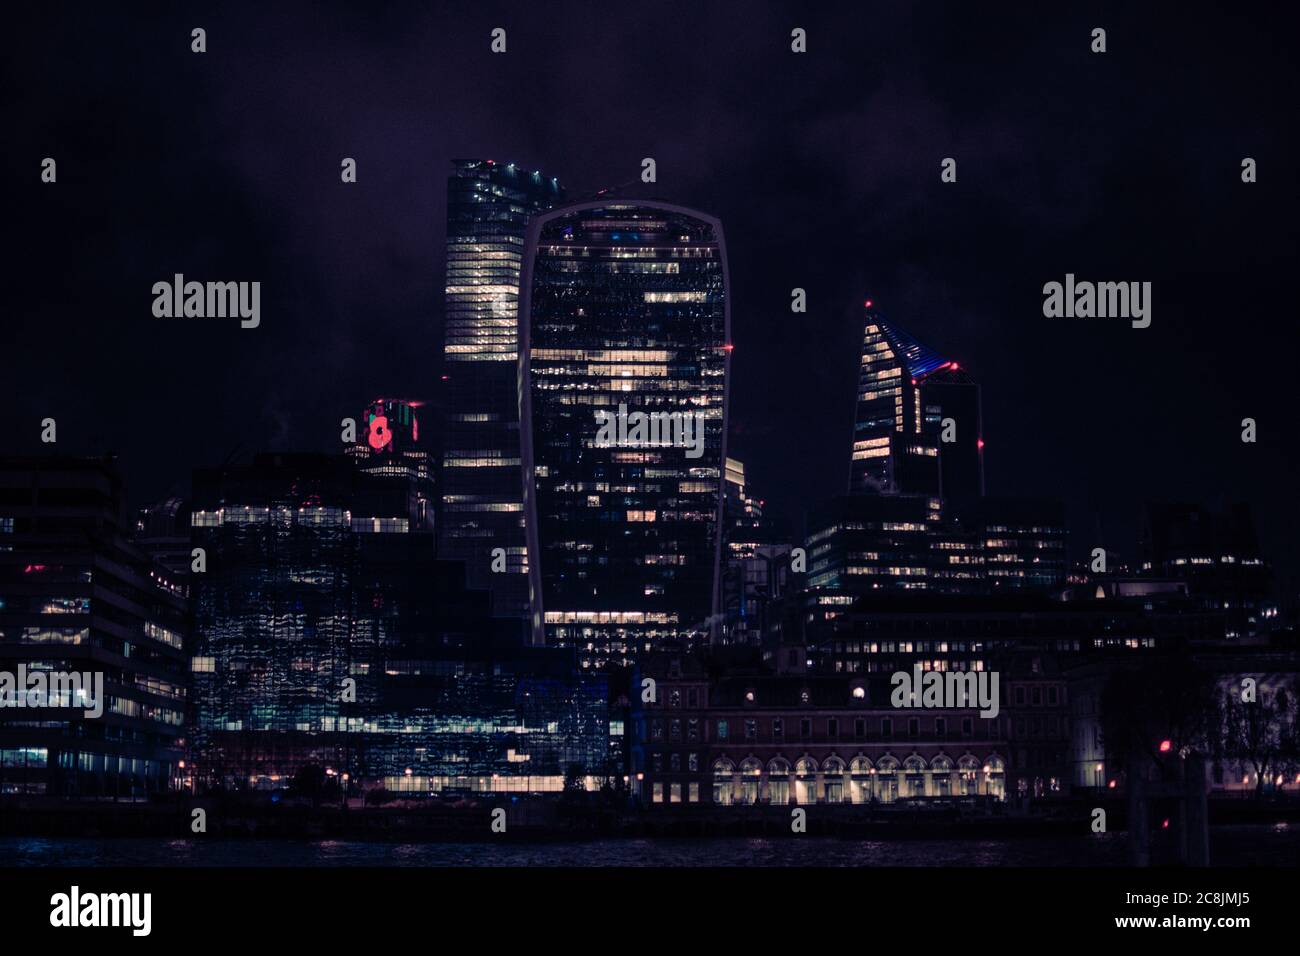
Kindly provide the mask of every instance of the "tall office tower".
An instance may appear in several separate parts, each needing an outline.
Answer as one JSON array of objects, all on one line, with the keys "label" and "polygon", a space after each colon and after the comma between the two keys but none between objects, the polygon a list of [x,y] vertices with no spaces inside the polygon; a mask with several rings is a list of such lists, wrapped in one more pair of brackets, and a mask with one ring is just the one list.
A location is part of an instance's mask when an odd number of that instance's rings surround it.
[{"label": "tall office tower", "polygon": [[730,322],[724,240],[720,223],[710,216],[661,202],[608,200],[567,207],[538,217],[529,230],[520,332],[523,444],[534,641],[576,648],[583,667],[599,668],[629,664],[635,654],[667,641],[695,642],[717,627]]},{"label": "tall office tower", "polygon": [[[957,363],[944,358],[880,316],[868,300],[850,469],[850,494],[893,493],[966,497],[982,494],[982,450],[979,390]],[[945,430],[946,418],[953,421]]]},{"label": "tall office tower", "polygon": [[940,494],[945,502],[968,502],[983,496],[984,485],[981,388],[957,362],[949,363],[918,379],[923,414],[922,431],[934,440],[939,452],[940,480]]},{"label": "tall office tower", "polygon": [[[447,413],[443,438],[441,556],[465,562],[470,586],[492,591],[494,613],[521,618],[527,616],[527,572],[520,460],[517,325],[520,273],[525,231],[531,216],[556,204],[564,194],[556,179],[490,160],[457,160],[448,183],[446,258],[444,371],[447,376]],[[492,573],[493,550],[505,549],[506,572]]]},{"label": "tall office tower", "polygon": [[123,488],[113,460],[45,457],[0,459],[0,711],[0,794],[42,794],[77,797],[142,797],[174,788],[178,779],[189,678],[185,589],[165,568],[128,540]]},{"label": "tall office tower", "polygon": [[788,589],[793,578],[790,568],[791,545],[786,541],[780,542],[772,525],[763,515],[764,501],[758,498],[752,485],[747,484],[744,463],[730,457],[726,459],[722,567],[722,633],[715,635],[724,643],[759,644],[764,633],[780,623],[772,620],[774,603]]},{"label": "tall office tower", "polygon": [[764,519],[763,510],[766,503],[755,495],[753,486],[747,483],[744,463],[732,458],[727,458],[725,471],[724,540],[724,562],[729,559],[741,559],[752,557],[760,546],[775,543],[776,533],[770,521]]}]

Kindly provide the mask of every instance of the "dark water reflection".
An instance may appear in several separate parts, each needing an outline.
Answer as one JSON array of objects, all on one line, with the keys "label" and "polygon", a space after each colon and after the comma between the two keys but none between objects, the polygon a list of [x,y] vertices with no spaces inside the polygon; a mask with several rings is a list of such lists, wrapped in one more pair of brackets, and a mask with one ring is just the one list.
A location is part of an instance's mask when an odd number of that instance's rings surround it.
[{"label": "dark water reflection", "polygon": [[[11,866],[299,866],[322,867],[373,866],[424,867],[449,866],[657,866],[680,867],[713,866],[1126,866],[1126,836],[1121,834],[1027,839],[864,841],[793,837],[778,839],[638,839],[559,843],[390,843],[339,841],[160,839],[0,838],[0,863]],[[1214,865],[1300,866],[1300,827],[1281,825],[1214,828],[1211,835],[1211,858]]]}]

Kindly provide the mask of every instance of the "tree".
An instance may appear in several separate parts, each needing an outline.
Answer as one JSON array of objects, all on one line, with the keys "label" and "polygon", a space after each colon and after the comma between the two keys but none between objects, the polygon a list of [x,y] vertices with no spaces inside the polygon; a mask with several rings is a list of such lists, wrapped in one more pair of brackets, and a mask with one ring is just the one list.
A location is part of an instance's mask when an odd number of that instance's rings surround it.
[{"label": "tree", "polygon": [[1222,706],[1219,723],[1220,731],[1216,755],[1250,766],[1256,772],[1255,797],[1262,797],[1266,784],[1279,775],[1286,777],[1297,764],[1297,717],[1299,696],[1293,686],[1259,687],[1255,701],[1242,701],[1240,685],[1229,687]]},{"label": "tree", "polygon": [[1176,763],[1162,758],[1161,743],[1168,740],[1173,754],[1191,750],[1206,751],[1217,728],[1214,688],[1211,676],[1183,657],[1161,657],[1147,660],[1137,667],[1117,671],[1108,679],[1101,696],[1101,726],[1107,758],[1121,766],[1126,765],[1130,757],[1147,758],[1160,769],[1162,776],[1171,781]]}]

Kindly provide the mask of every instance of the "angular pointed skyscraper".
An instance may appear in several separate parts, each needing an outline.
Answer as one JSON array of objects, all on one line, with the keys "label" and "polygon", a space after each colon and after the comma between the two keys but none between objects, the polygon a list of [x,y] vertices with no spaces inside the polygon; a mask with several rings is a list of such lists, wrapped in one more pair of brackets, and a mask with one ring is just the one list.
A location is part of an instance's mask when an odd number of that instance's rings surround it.
[{"label": "angular pointed skyscraper", "polygon": [[914,494],[956,499],[977,497],[983,493],[982,448],[979,387],[955,362],[945,358],[878,314],[869,301],[866,305],[864,338],[850,467],[850,494]]}]

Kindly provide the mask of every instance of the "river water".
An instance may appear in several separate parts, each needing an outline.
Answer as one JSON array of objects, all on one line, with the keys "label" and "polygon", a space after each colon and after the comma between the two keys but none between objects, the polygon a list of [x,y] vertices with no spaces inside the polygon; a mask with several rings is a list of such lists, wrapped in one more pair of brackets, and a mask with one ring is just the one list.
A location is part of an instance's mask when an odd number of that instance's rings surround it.
[{"label": "river water", "polygon": [[[104,839],[16,837],[0,838],[0,866],[139,866],[188,867],[272,866],[329,867],[370,866],[424,867],[559,866],[677,866],[1127,866],[1126,834],[1116,833],[1076,837],[941,840],[845,840],[820,837],[661,839],[608,839],[579,842],[508,843],[419,843],[347,841],[119,838]],[[1211,861],[1214,866],[1300,866],[1300,826],[1279,824],[1217,827],[1211,831]]]}]

